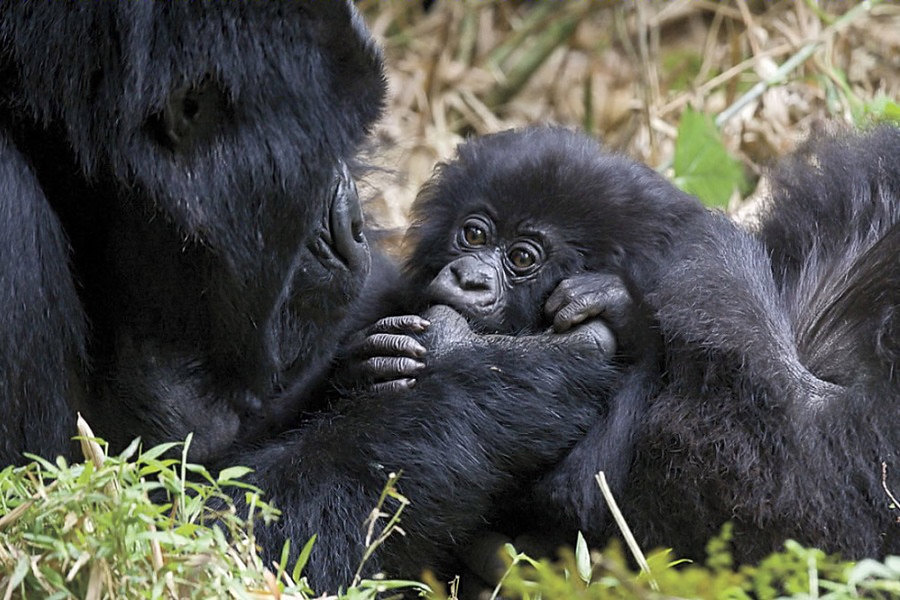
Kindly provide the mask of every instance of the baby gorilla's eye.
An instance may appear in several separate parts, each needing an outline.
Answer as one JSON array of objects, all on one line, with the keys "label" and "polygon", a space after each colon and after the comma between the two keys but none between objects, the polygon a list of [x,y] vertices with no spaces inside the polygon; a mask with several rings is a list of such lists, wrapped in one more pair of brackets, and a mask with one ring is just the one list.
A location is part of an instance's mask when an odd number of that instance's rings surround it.
[{"label": "baby gorilla's eye", "polygon": [[516,271],[526,271],[532,267],[537,263],[537,258],[531,250],[522,246],[514,246],[509,252],[509,261]]},{"label": "baby gorilla's eye", "polygon": [[485,229],[474,223],[469,223],[463,226],[463,237],[465,242],[470,246],[476,247],[485,245],[487,242],[487,234]]}]

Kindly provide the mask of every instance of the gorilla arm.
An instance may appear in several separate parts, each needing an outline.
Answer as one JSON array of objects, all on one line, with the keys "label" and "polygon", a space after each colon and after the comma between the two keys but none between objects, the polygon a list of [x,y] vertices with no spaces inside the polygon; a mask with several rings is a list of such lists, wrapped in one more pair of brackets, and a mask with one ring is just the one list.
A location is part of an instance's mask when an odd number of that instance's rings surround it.
[{"label": "gorilla arm", "polygon": [[382,569],[394,576],[416,576],[424,567],[445,564],[457,544],[466,542],[482,524],[497,495],[512,489],[521,478],[547,468],[581,437],[606,406],[594,399],[604,397],[617,376],[607,356],[609,330],[595,321],[568,334],[512,337],[475,335],[461,316],[446,307],[435,307],[423,315],[432,323],[422,340],[429,353],[415,388],[348,400],[336,411],[308,423],[304,428],[239,460],[256,469],[253,482],[270,494],[269,499],[283,511],[283,520],[274,527],[258,530],[260,543],[269,557],[278,557],[284,538],[291,538],[296,549],[313,534],[319,535],[307,569],[311,583],[320,592],[348,584],[364,549],[364,522],[375,505],[389,473],[403,471],[397,489],[412,501],[401,519],[406,535],[391,537],[367,565],[366,575]]},{"label": "gorilla arm", "polygon": [[4,133],[0,132],[0,279],[0,305],[3,313],[0,325],[0,466],[23,462],[22,451],[49,456],[68,453],[72,446],[70,438],[74,431],[74,410],[68,402],[78,395],[79,368],[83,367],[85,326],[83,312],[69,268],[69,249],[64,231],[25,158],[16,149]]}]

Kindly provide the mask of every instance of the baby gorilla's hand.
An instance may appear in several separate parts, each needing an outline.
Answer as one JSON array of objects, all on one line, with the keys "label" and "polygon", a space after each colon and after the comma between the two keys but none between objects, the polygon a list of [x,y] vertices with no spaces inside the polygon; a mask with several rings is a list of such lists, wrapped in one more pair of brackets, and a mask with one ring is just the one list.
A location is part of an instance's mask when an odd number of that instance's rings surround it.
[{"label": "baby gorilla's hand", "polygon": [[559,334],[558,337],[568,345],[582,348],[582,352],[597,352],[604,357],[612,357],[616,351],[616,338],[612,330],[603,322],[599,320],[594,320],[577,325],[572,329]]},{"label": "baby gorilla's hand", "polygon": [[[545,304],[545,314],[552,320],[554,331],[561,332],[578,331],[573,327],[584,322],[581,328],[596,322],[590,319],[599,318],[612,329],[619,347],[627,354],[641,354],[653,347],[654,336],[649,319],[632,297],[619,275],[607,273],[584,273],[562,280]],[[597,330],[596,335],[605,335],[602,330]]]},{"label": "baby gorilla's hand", "polygon": [[383,318],[365,330],[360,341],[352,345],[350,352],[350,369],[357,378],[367,382],[367,388],[376,392],[383,392],[407,390],[415,385],[415,375],[425,367],[423,360],[427,352],[425,347],[412,335],[424,332],[430,325],[429,321],[416,315],[403,315]]}]

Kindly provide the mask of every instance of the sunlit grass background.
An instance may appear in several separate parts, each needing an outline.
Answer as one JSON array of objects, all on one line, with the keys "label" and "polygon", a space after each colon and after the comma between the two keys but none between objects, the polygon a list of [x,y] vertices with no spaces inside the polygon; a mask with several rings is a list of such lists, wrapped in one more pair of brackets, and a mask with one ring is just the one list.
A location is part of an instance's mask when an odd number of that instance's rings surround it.
[{"label": "sunlit grass background", "polygon": [[685,110],[691,108],[716,118],[760,83],[746,105],[719,126],[726,148],[743,166],[749,185],[729,202],[732,211],[740,207],[766,166],[817,130],[900,116],[900,4],[893,2],[817,2],[813,0],[751,1],[662,0],[628,1],[503,1],[437,0],[425,10],[422,3],[405,0],[364,0],[358,3],[386,54],[390,98],[376,137],[379,144],[374,161],[393,172],[370,180],[370,216],[382,226],[403,228],[410,201],[437,161],[451,157],[455,145],[465,137],[527,124],[548,122],[585,128],[608,146],[665,171],[672,163],[678,128]]}]

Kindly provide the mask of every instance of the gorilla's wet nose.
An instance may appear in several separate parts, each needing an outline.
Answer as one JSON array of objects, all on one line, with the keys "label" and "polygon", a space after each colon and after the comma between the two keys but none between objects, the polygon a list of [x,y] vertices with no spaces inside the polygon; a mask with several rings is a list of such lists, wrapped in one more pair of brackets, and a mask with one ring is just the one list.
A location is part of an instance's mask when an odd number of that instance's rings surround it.
[{"label": "gorilla's wet nose", "polygon": [[363,230],[364,220],[357,190],[346,164],[342,162],[337,174],[334,195],[332,202],[329,221],[330,237],[334,250],[346,263],[352,271],[368,263],[368,246]]},{"label": "gorilla's wet nose", "polygon": [[451,270],[457,281],[459,288],[464,291],[471,292],[483,291],[488,292],[493,290],[495,281],[495,277],[493,272],[488,265],[480,264],[477,262],[462,262],[458,261],[450,265]]},{"label": "gorilla's wet nose", "polygon": [[474,256],[462,256],[445,266],[428,286],[427,291],[431,300],[446,304],[467,315],[482,315],[493,311],[500,297],[500,286],[495,270]]}]

